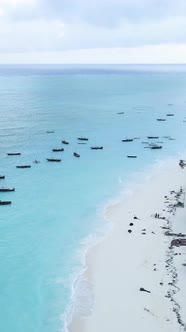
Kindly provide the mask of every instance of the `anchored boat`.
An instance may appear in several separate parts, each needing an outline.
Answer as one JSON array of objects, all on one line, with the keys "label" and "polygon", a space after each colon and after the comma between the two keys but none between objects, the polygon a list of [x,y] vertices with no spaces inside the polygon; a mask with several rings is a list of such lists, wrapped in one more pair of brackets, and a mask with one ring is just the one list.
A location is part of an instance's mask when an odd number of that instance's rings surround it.
[{"label": "anchored boat", "polygon": [[74,152],[73,156],[74,154],[74,156],[79,158],[80,156],[78,153]]},{"label": "anchored boat", "polygon": [[50,162],[61,162],[61,159],[49,158],[45,159]]},{"label": "anchored boat", "polygon": [[8,156],[16,156],[21,155],[21,153],[17,153],[19,152],[15,153],[7,153]]},{"label": "anchored boat", "polygon": [[60,152],[64,151],[64,148],[55,148],[51,150],[54,152]]},{"label": "anchored boat", "polygon": [[11,201],[1,201],[0,199],[0,205],[7,205],[11,204]]},{"label": "anchored boat", "polygon": [[15,191],[15,188],[7,188],[1,187],[0,190],[0,192],[11,192]]},{"label": "anchored boat", "polygon": [[31,165],[19,165],[15,167],[18,168],[23,169],[26,168],[31,168]]}]

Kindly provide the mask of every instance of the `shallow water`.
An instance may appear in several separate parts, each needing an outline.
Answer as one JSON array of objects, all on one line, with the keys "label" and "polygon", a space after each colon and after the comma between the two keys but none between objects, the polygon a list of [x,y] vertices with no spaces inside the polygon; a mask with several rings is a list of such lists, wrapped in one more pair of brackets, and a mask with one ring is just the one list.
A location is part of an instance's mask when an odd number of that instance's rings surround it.
[{"label": "shallow water", "polygon": [[[0,68],[0,174],[6,174],[6,180],[0,180],[2,185],[17,188],[14,193],[0,193],[0,200],[11,200],[13,205],[0,207],[0,258],[1,262],[0,285],[0,331],[33,332],[37,331],[54,332],[60,331],[64,325],[63,316],[70,302],[71,288],[74,275],[79,270],[81,261],[77,254],[83,239],[105,225],[101,212],[105,204],[117,195],[127,182],[132,173],[141,171],[154,162],[175,154],[185,149],[186,134],[184,118],[186,117],[186,67],[138,67],[134,69],[130,67],[82,68],[78,67],[67,70],[63,68],[46,67]],[[157,150],[145,149],[141,141],[147,141],[147,135],[158,135],[163,143],[163,149]],[[62,146],[61,139],[69,140],[69,146],[64,146],[65,151],[61,153],[53,153],[50,149]],[[86,136],[90,139],[85,146],[77,144],[77,136]],[[63,158],[61,163],[50,163],[45,160],[52,156]],[[121,139],[127,137],[141,137],[129,143],[122,143]],[[104,150],[94,151],[90,149],[90,145],[102,145]],[[16,165],[31,164],[31,169],[16,169]],[[21,156],[7,156],[6,152],[21,152]],[[167,140],[161,136],[173,136],[176,140]],[[155,119],[162,117],[168,119],[164,122],[159,122]],[[128,159],[126,155],[137,155],[137,159]],[[72,152],[78,152],[81,158],[74,158]],[[175,117],[166,117],[166,113],[174,113]],[[54,134],[46,134],[48,130],[54,130]],[[40,160],[39,165],[32,162],[36,159]]]}]

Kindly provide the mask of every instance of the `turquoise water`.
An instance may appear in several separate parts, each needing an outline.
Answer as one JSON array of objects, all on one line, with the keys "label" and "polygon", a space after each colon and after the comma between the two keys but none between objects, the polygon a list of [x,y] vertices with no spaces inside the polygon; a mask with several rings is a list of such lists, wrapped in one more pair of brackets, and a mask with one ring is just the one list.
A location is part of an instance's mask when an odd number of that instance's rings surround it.
[{"label": "turquoise water", "polygon": [[[12,200],[12,206],[0,206],[0,330],[4,332],[54,332],[61,331],[64,325],[64,314],[70,303],[72,281],[76,271],[80,268],[81,262],[77,254],[83,240],[98,228],[103,226],[103,217],[100,212],[108,201],[115,197],[127,182],[130,175],[141,170],[156,161],[184,150],[186,146],[186,123],[182,121],[186,116],[186,70],[185,66],[173,67],[130,67],[114,66],[84,68],[42,67],[26,67],[0,67],[0,174],[6,175],[6,179],[0,182],[3,186],[15,187],[16,191],[12,193],[0,193],[0,200]],[[159,139],[164,141],[162,150],[145,149],[141,142],[147,140],[146,135],[172,136],[177,140]],[[57,154],[52,153],[51,148],[62,146],[61,139],[69,140],[70,146],[64,146],[65,151]],[[86,145],[77,145],[77,136],[86,136],[90,139]],[[62,163],[48,163],[45,159],[53,156],[61,156]],[[175,113],[174,117],[167,118],[167,122],[157,122],[155,118],[166,117],[166,113]],[[130,143],[122,143],[121,139],[127,137],[141,137]],[[90,149],[90,145],[103,145],[103,150],[94,151]],[[16,169],[16,165],[31,164],[31,169]],[[7,156],[7,152],[22,152],[21,156]],[[138,155],[137,159],[125,158],[130,154]],[[73,152],[79,152],[81,158],[73,158]],[[31,163],[35,159],[40,159],[40,164]],[[46,130],[54,130],[54,134],[47,134]],[[118,116],[117,112],[126,112]]]}]

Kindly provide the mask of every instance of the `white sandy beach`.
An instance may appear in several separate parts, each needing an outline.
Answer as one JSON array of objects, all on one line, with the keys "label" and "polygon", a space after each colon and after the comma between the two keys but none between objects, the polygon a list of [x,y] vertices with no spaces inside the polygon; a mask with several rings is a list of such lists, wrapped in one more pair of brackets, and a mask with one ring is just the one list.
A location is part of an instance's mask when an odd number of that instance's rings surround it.
[{"label": "white sandy beach", "polygon": [[[171,241],[178,236],[165,236],[166,231],[177,233],[186,233],[186,208],[177,208],[175,214],[168,212],[168,205],[176,202],[174,192],[171,196],[170,191],[178,192],[181,186],[186,189],[186,169],[181,169],[178,164],[179,160],[173,161],[153,170],[151,177],[142,184],[138,186],[132,196],[126,200],[108,207],[106,214],[109,221],[113,223],[113,229],[104,240],[90,251],[87,257],[87,268],[85,276],[93,289],[94,298],[92,312],[89,317],[80,317],[75,314],[69,328],[69,332],[133,332],[137,331],[150,332],[169,332],[186,331],[186,266],[182,265],[186,262],[186,246],[170,248]],[[155,218],[155,212],[166,219]],[[151,292],[139,291],[141,287]],[[182,194],[180,200],[185,199]],[[169,196],[168,202],[165,196]],[[140,219],[134,219],[135,215]],[[131,234],[127,230],[132,230]],[[130,222],[134,225],[129,226]],[[161,229],[166,227],[170,229]]]}]

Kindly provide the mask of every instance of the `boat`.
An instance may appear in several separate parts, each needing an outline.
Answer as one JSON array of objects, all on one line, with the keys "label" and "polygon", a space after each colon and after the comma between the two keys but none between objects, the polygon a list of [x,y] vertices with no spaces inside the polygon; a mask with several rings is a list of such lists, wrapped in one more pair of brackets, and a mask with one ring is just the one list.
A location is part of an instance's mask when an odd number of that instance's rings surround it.
[{"label": "boat", "polygon": [[62,143],[68,145],[70,143],[68,141],[62,140]]},{"label": "boat", "polygon": [[50,133],[55,133],[55,131],[47,131],[48,135]]},{"label": "boat", "polygon": [[79,158],[80,156],[78,153],[74,152],[73,156],[74,154],[74,156]]},{"label": "boat", "polygon": [[81,141],[88,141],[88,138],[84,137],[78,137],[77,139]]},{"label": "boat", "polygon": [[160,137],[158,136],[147,136],[148,139],[158,139]]},{"label": "boat", "polygon": [[117,114],[122,115],[120,114],[124,114],[124,112],[118,112]]},{"label": "boat", "polygon": [[83,145],[87,143],[84,142],[78,142],[79,145]]},{"label": "boat", "polygon": [[11,203],[11,201],[1,201],[0,199],[0,205],[10,205]]},{"label": "boat", "polygon": [[157,118],[157,121],[166,121],[166,119],[162,118]]},{"label": "boat", "polygon": [[17,168],[31,168],[31,165],[19,165],[17,166],[15,167]]},{"label": "boat", "polygon": [[122,142],[132,142],[134,140],[132,139],[123,139]]},{"label": "boat", "polygon": [[61,162],[61,159],[47,158],[46,159],[47,161],[52,162]]},{"label": "boat", "polygon": [[0,190],[0,192],[11,192],[15,191],[15,188],[7,188],[1,187]]},{"label": "boat", "polygon": [[64,151],[64,148],[55,148],[51,150],[54,152],[60,152]]},{"label": "boat", "polygon": [[16,156],[21,155],[21,153],[7,153],[8,156]]},{"label": "boat", "polygon": [[135,155],[128,155],[127,158],[137,158],[137,156]]},{"label": "boat", "polygon": [[174,114],[172,113],[167,113],[166,116],[174,116]]},{"label": "boat", "polygon": [[99,150],[103,149],[103,146],[94,146],[96,147],[91,147],[92,150]]},{"label": "boat", "polygon": [[5,176],[0,175],[0,179],[5,179]]},{"label": "boat", "polygon": [[156,145],[152,146],[151,145],[151,149],[154,149],[152,150],[157,149],[162,149],[162,146]]}]

